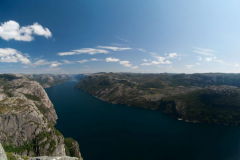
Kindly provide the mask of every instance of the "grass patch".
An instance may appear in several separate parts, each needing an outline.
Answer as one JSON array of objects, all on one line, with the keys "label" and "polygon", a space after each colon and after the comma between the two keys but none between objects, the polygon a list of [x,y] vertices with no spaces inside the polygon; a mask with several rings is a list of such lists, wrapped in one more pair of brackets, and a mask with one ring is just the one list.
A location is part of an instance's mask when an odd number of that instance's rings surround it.
[{"label": "grass patch", "polygon": [[40,101],[40,98],[36,96],[28,94],[24,94],[26,98],[34,101]]}]

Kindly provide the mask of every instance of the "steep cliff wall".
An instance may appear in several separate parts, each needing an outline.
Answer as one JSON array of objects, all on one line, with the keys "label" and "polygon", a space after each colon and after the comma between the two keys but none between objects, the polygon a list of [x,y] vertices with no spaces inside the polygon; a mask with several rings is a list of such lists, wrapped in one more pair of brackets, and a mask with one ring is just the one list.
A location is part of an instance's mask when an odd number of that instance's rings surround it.
[{"label": "steep cliff wall", "polygon": [[64,138],[62,134],[53,127],[56,123],[57,117],[55,110],[45,91],[42,87],[38,82],[32,81],[22,76],[10,75],[0,75],[0,141],[3,145],[6,152],[13,152],[21,155],[34,156],[66,156]]}]

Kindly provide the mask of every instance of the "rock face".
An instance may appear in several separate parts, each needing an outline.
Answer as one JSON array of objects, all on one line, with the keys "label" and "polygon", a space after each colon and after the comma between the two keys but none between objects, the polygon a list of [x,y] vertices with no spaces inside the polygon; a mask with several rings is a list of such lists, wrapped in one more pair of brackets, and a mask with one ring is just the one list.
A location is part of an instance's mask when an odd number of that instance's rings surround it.
[{"label": "rock face", "polygon": [[3,148],[2,147],[1,142],[0,145],[0,160],[7,160],[7,157]]},{"label": "rock face", "polygon": [[69,155],[73,156],[74,157],[82,157],[80,152],[78,148],[79,148],[79,146],[78,142],[71,138],[65,138],[64,143],[65,141],[65,146],[66,154]]},{"label": "rock face", "polygon": [[160,110],[174,117],[188,121],[209,123],[232,124],[240,124],[240,74],[160,74],[144,74],[122,73],[98,73],[86,77],[75,87],[102,100],[114,103],[124,104],[129,106],[147,108],[155,110]]},{"label": "rock face", "polygon": [[16,153],[20,155],[33,156],[66,156],[64,138],[62,134],[54,128],[55,123],[56,125],[57,116],[54,108],[45,91],[42,87],[38,82],[32,81],[23,76],[19,76],[6,74],[4,75],[0,75],[0,141],[4,146],[5,150],[8,152],[12,152]]}]

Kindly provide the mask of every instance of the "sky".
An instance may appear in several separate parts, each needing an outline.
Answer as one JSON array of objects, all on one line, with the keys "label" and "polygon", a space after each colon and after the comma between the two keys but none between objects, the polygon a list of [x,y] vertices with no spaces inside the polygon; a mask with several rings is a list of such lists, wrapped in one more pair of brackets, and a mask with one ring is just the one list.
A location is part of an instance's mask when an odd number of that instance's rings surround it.
[{"label": "sky", "polygon": [[0,0],[0,73],[43,73],[70,74],[104,72],[166,73],[204,73],[209,72],[240,73],[240,1],[236,0],[227,1],[215,0],[181,0],[106,0],[43,0],[39,1],[27,0],[17,0],[13,1],[5,0]]}]

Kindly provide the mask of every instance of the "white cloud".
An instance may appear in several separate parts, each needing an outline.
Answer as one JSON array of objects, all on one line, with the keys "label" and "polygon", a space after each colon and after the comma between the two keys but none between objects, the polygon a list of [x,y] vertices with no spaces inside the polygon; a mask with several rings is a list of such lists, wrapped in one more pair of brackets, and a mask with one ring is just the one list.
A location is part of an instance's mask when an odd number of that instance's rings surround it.
[{"label": "white cloud", "polygon": [[62,60],[64,64],[73,64],[75,62],[67,60]]},{"label": "white cloud", "polygon": [[202,60],[201,56],[197,56],[197,60],[201,61]]},{"label": "white cloud", "polygon": [[73,55],[84,54],[88,54],[92,55],[100,53],[104,54],[108,54],[110,52],[107,50],[117,51],[121,51],[133,49],[128,47],[124,47],[108,46],[98,46],[98,48],[84,48],[76,50],[73,50],[69,52],[61,52],[57,54],[60,56]]},{"label": "white cloud", "polygon": [[238,64],[233,65],[236,67],[240,67],[240,65]]},{"label": "white cloud", "polygon": [[34,39],[33,35],[37,35],[46,37],[47,38],[51,37],[52,35],[49,29],[48,28],[44,28],[39,24],[37,22],[32,25],[20,27],[19,23],[15,21],[11,20],[3,23],[1,23],[0,30],[0,37],[3,39],[8,41],[9,40],[13,39],[19,41],[30,41],[34,40]]},{"label": "white cloud", "polygon": [[211,62],[213,58],[211,57],[206,57],[205,60],[209,62],[210,60]]},{"label": "white cloud", "polygon": [[132,68],[133,69],[137,69],[139,67],[137,66],[132,66],[132,64],[128,61],[120,61],[119,64],[123,65],[123,66]]},{"label": "white cloud", "polygon": [[73,55],[77,53],[75,52],[62,52],[58,53],[58,55],[62,56],[69,55]]},{"label": "white cloud", "polygon": [[140,65],[146,65],[144,66],[153,65],[165,64],[169,64],[173,63],[171,62],[167,60],[168,61],[152,61],[149,63],[143,63]]},{"label": "white cloud", "polygon": [[170,57],[164,57],[158,56],[154,53],[151,53],[152,56],[158,60],[156,61],[154,61],[154,60],[148,63],[142,63],[141,65],[146,66],[153,65],[166,64],[170,64],[173,63],[168,60],[165,59]]},{"label": "white cloud", "polygon": [[48,67],[52,68],[56,67],[60,65],[61,65],[63,64],[56,61],[55,61],[50,63],[52,64]]},{"label": "white cloud", "polygon": [[89,61],[90,60],[85,59],[83,60],[77,61],[82,64],[83,63],[85,63]]},{"label": "white cloud", "polygon": [[74,50],[70,52],[62,52],[57,54],[60,56],[73,55],[84,54],[88,54],[92,55],[100,53],[106,54],[110,52],[109,51],[101,49],[89,48],[81,48],[83,49]]},{"label": "white cloud", "polygon": [[92,58],[90,61],[101,61],[101,59]]},{"label": "white cloud", "polygon": [[116,62],[121,61],[119,59],[108,57],[107,59],[106,57],[106,62]]},{"label": "white cloud", "polygon": [[119,59],[108,57],[107,59],[106,57],[106,62],[120,62],[118,63],[124,66],[127,67],[134,69],[137,69],[138,67],[139,66],[134,66],[128,61],[120,61]]},{"label": "white cloud", "polygon": [[123,47],[109,46],[98,46],[98,48],[105,49],[107,49],[115,51],[121,51],[133,49],[128,47]]},{"label": "white cloud", "polygon": [[32,65],[35,66],[47,65],[51,63],[45,60],[41,60],[43,59],[39,60],[33,63]]},{"label": "white cloud", "polygon": [[46,37],[46,38],[50,38],[52,35],[49,29],[48,28],[44,28],[36,22],[37,23],[32,24],[34,25],[29,26],[33,31],[34,34]]},{"label": "white cloud", "polygon": [[200,54],[208,56],[213,56],[215,52],[214,50],[203,48],[201,48],[193,47],[197,50],[194,50],[194,52]]},{"label": "white cloud", "polygon": [[138,48],[136,49],[142,52],[146,52],[146,50],[142,48]]},{"label": "white cloud", "polygon": [[178,54],[176,53],[170,53],[168,57],[170,58],[174,58],[178,57]]},{"label": "white cloud", "polygon": [[0,62],[9,63],[15,63],[19,62],[25,64],[29,64],[32,62],[28,59],[28,55],[25,54],[24,56],[21,52],[11,48],[0,48]]},{"label": "white cloud", "polygon": [[186,65],[187,68],[191,68],[195,66],[196,65]]},{"label": "white cloud", "polygon": [[149,61],[147,59],[143,59],[144,63],[145,62]]},{"label": "white cloud", "polygon": [[84,63],[92,61],[102,61],[102,59],[99,59],[93,58],[89,60],[85,59],[78,61],[80,63]]},{"label": "white cloud", "polygon": [[72,64],[73,62],[67,60],[63,60],[62,59],[63,63],[56,61],[49,61],[41,59],[39,60],[38,60],[31,64],[33,67],[39,66],[50,65],[49,67],[52,68],[65,64]]}]

